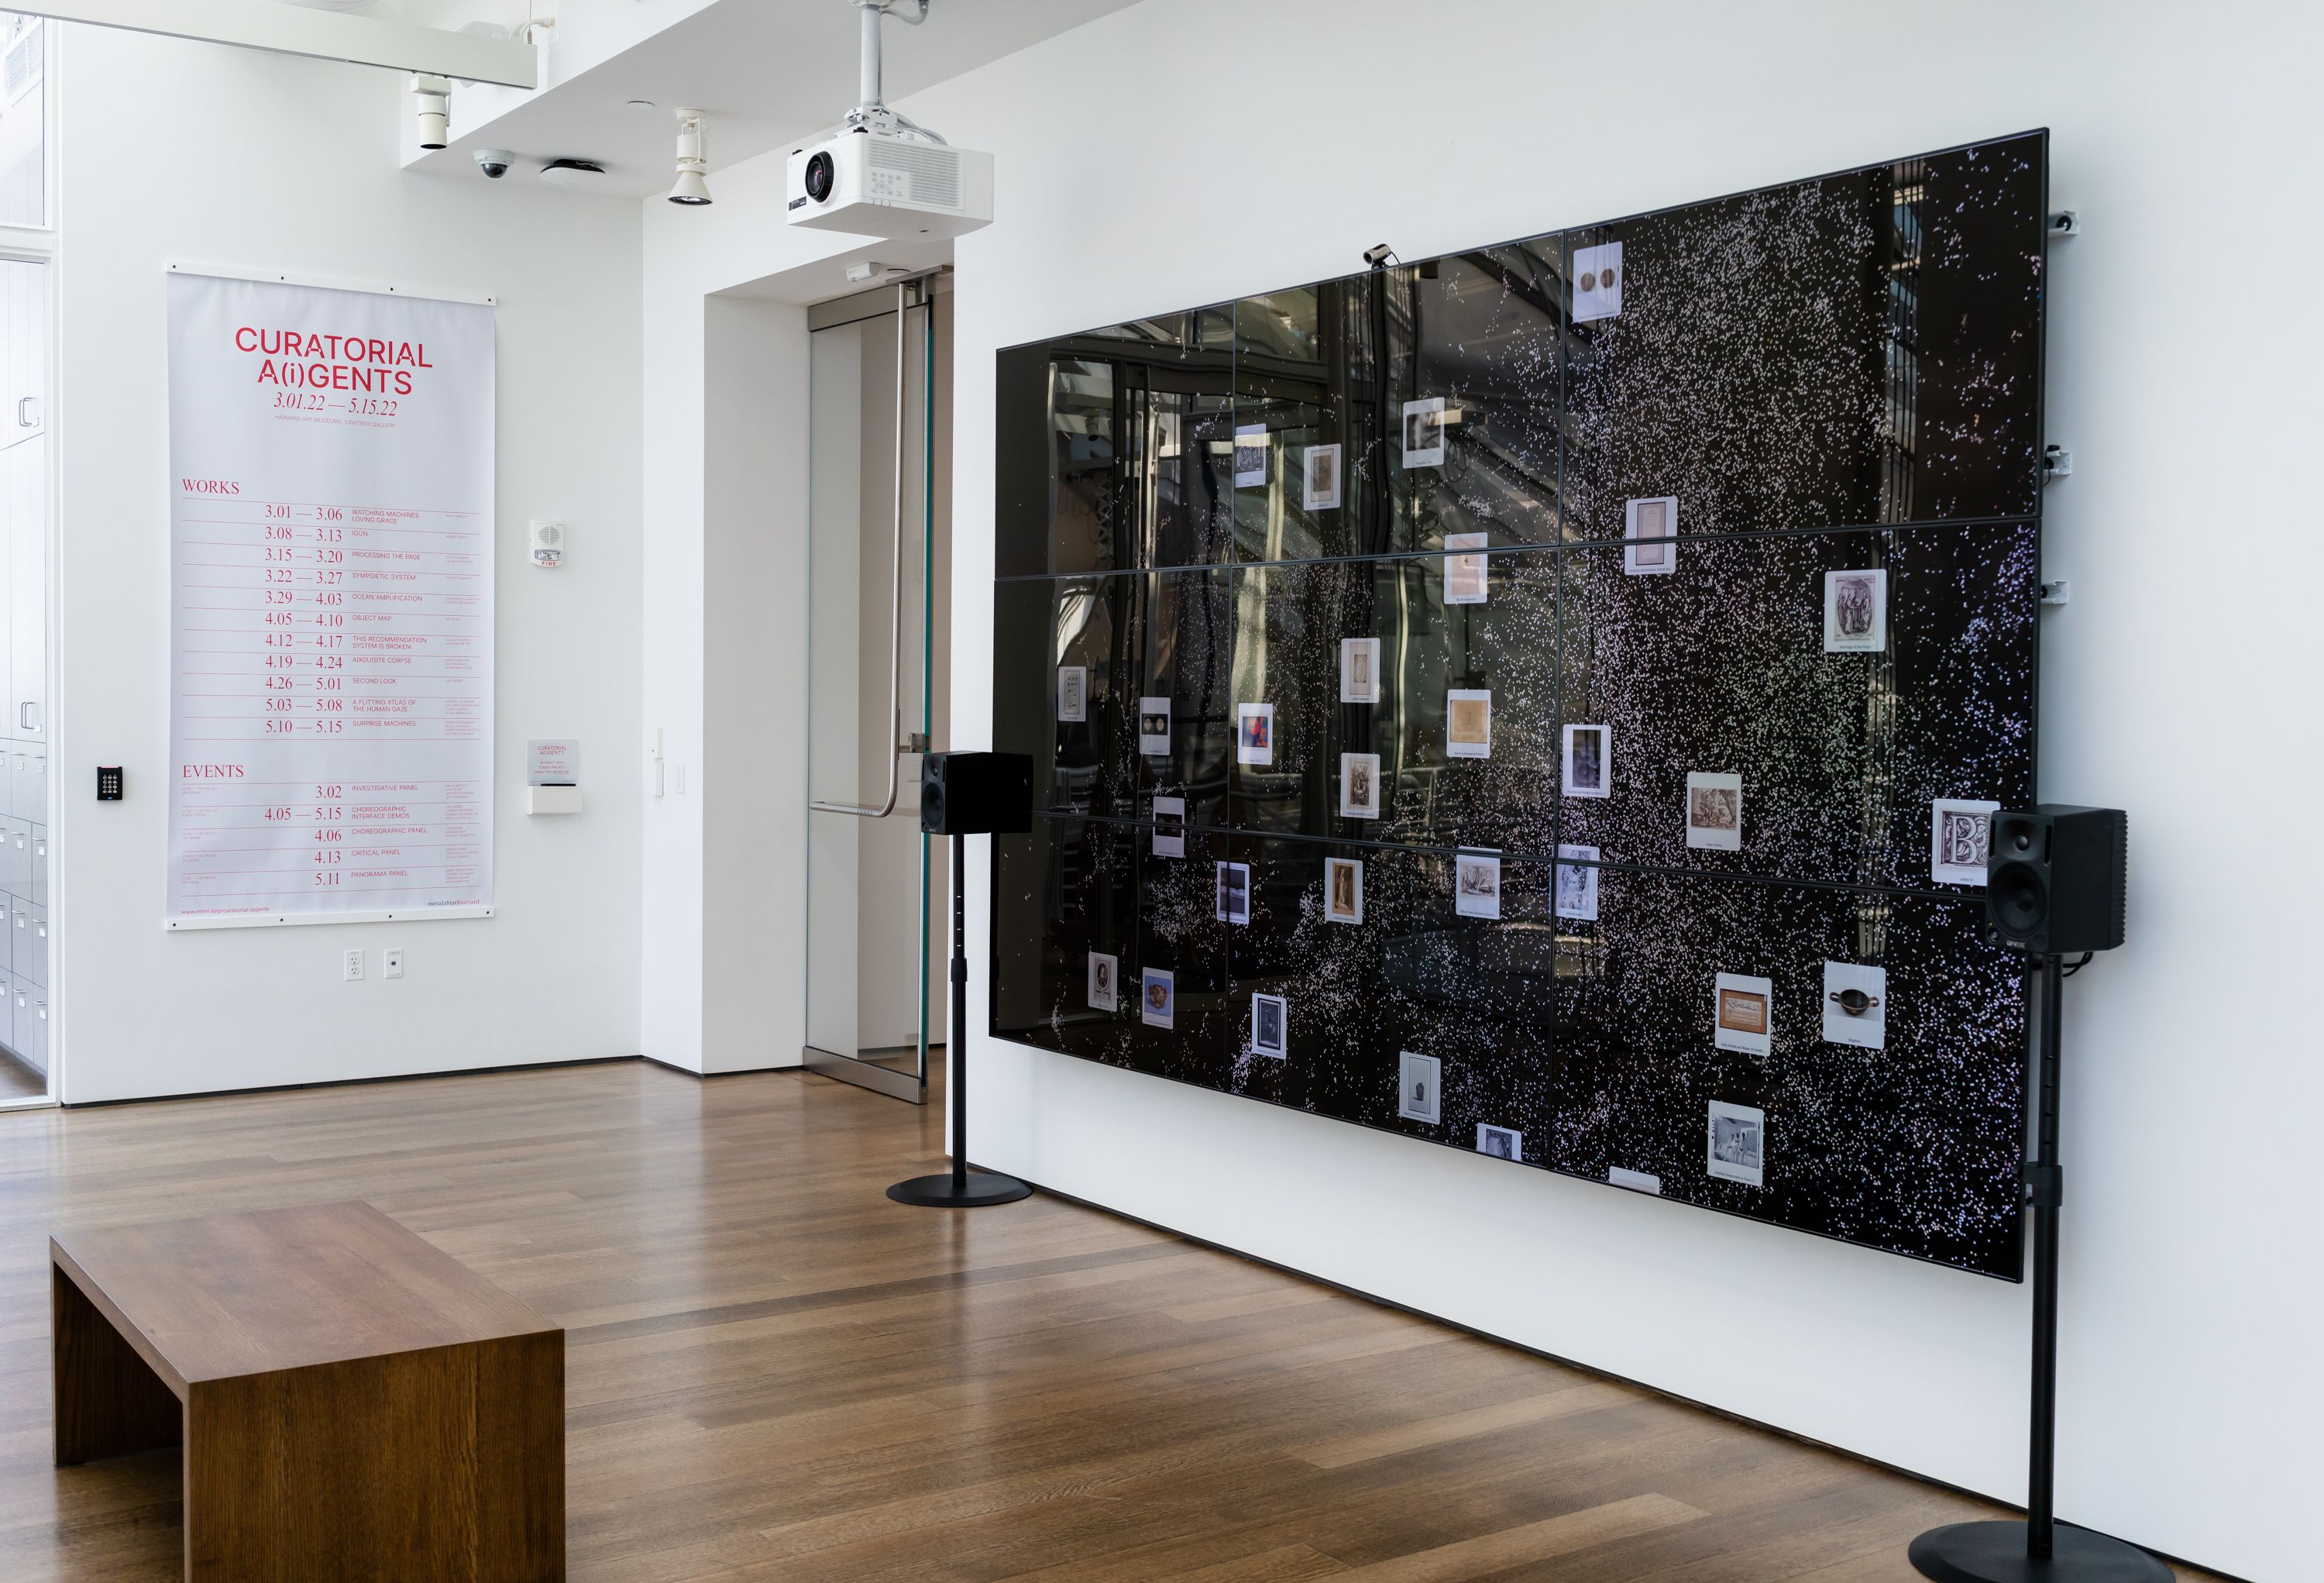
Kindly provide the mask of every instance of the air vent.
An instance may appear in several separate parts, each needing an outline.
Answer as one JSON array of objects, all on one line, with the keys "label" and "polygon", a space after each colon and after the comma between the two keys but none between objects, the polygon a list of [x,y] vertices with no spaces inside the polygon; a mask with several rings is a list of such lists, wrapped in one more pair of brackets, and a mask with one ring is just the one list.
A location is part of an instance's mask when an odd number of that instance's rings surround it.
[{"label": "air vent", "polygon": [[875,199],[899,199],[927,207],[959,210],[962,207],[959,153],[947,147],[875,138],[868,150],[867,196]]},{"label": "air vent", "polygon": [[5,68],[5,94],[11,102],[39,76],[43,29],[37,23],[31,28],[8,50]]}]

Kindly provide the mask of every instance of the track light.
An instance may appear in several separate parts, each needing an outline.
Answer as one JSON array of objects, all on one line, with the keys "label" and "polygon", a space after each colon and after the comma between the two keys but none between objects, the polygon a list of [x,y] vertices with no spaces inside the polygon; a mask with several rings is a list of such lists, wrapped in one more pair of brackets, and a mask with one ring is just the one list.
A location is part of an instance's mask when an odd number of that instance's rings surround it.
[{"label": "track light", "polygon": [[448,141],[448,95],[452,85],[447,79],[434,74],[413,73],[410,79],[410,90],[414,97],[420,148],[431,150],[445,148]]},{"label": "track light", "polygon": [[710,205],[712,199],[703,175],[706,168],[702,110],[696,108],[680,108],[676,111],[679,127],[676,149],[677,181],[668,195],[671,203],[696,207]]}]

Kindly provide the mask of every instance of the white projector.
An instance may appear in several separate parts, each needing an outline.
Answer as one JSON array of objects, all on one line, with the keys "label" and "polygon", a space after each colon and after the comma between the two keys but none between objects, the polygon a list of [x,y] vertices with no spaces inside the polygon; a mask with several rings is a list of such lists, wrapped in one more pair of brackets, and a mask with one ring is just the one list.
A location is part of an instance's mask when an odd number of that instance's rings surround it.
[{"label": "white projector", "polygon": [[958,236],[991,223],[992,162],[991,154],[870,132],[851,132],[793,151],[787,162],[787,223],[888,239]]}]

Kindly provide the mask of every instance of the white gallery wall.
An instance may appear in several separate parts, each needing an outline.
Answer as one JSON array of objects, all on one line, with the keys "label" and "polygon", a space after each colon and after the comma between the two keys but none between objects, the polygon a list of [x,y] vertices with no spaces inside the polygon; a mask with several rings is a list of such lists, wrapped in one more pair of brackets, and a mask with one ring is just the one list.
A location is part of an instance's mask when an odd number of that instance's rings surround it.
[{"label": "white gallery wall", "polygon": [[[65,1100],[74,1102],[637,1053],[641,809],[640,219],[634,203],[552,191],[519,174],[497,184],[410,176],[396,164],[410,107],[399,74],[70,25],[60,41],[61,256],[54,768],[60,1063]],[[496,915],[491,919],[169,932],[162,928],[169,738],[170,604],[163,266],[168,260],[498,297]],[[586,811],[572,818],[524,815],[526,738],[578,738]],[[524,537],[533,516],[565,522],[568,562],[554,573],[530,568]],[[99,805],[90,784],[97,764],[124,765],[127,800]],[[365,981],[340,981],[342,950],[367,950]],[[381,980],[379,950],[403,948],[407,976]]]},{"label": "white gallery wall", "polygon": [[699,1069],[707,1072],[796,1064],[801,1058],[798,986],[803,980],[806,777],[797,711],[806,691],[807,607],[804,523],[807,414],[806,312],[793,305],[722,295],[701,302],[705,355],[700,647],[704,720],[698,781],[688,784],[700,807],[704,872]]},{"label": "white gallery wall", "polygon": [[706,1074],[798,1063],[804,1038],[804,755],[782,749],[805,731],[807,331],[804,307],[721,294],[776,264],[785,245],[779,167],[755,185],[733,171],[706,210],[648,199],[642,206],[644,559],[641,575],[644,727],[663,744],[659,794],[648,798],[642,825],[641,1051],[658,1061]]},{"label": "white gallery wall", "polygon": [[[2030,128],[2053,129],[2053,202],[2079,209],[2087,232],[2053,254],[2048,436],[2072,448],[2077,472],[2047,494],[2048,571],[2071,579],[2072,604],[2044,614],[2043,790],[2050,799],[2127,807],[2133,858],[2130,945],[2073,979],[2067,1014],[2061,1514],[2254,1579],[2315,1575],[2301,1513],[2323,1479],[2314,1136],[2324,1094],[2306,987],[2324,939],[2318,853],[2295,815],[2320,768],[2310,679],[2323,550],[2301,468],[2317,420],[2318,97],[2319,12],[2293,5],[2173,5],[1988,0],[1418,6],[1385,0],[1150,0],[907,101],[914,117],[997,158],[997,224],[959,242],[954,725],[962,745],[990,742],[993,347],[1354,271],[1371,242],[1415,258]],[[2023,1497],[2027,1290],[977,1037],[972,1137],[980,1164],[2005,1500]],[[968,899],[974,954],[990,913],[980,857]]]},{"label": "white gallery wall", "polygon": [[[644,730],[662,732],[662,795],[648,798],[643,820],[641,1051],[656,1061],[709,1074],[800,1064],[807,1035],[808,645],[809,346],[806,303],[853,293],[844,266],[868,255],[916,267],[931,260],[925,249],[880,247],[861,237],[789,227],[782,218],[785,149],[716,171],[710,208],[682,207],[652,197],[642,203],[644,560],[641,571]],[[853,993],[825,972],[825,990]],[[883,778],[861,789],[876,802]]]}]

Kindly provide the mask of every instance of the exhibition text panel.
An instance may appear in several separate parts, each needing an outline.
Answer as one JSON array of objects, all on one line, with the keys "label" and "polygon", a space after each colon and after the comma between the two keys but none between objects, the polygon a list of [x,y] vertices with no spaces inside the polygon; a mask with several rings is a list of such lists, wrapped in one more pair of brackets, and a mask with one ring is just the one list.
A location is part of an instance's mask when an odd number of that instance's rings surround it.
[{"label": "exhibition text panel", "polygon": [[488,306],[176,273],[170,277],[173,608],[173,735],[169,919],[175,925],[484,910],[492,901],[493,314]]}]

